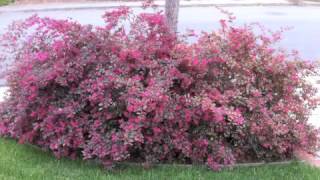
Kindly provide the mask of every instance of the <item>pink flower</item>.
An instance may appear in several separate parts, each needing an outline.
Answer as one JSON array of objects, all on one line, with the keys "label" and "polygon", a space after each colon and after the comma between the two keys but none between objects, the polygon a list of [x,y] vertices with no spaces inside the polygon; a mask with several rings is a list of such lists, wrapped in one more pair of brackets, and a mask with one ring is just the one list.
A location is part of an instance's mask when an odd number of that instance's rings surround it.
[{"label": "pink flower", "polygon": [[47,60],[49,55],[47,52],[39,52],[36,54],[36,58],[40,61],[43,62]]}]

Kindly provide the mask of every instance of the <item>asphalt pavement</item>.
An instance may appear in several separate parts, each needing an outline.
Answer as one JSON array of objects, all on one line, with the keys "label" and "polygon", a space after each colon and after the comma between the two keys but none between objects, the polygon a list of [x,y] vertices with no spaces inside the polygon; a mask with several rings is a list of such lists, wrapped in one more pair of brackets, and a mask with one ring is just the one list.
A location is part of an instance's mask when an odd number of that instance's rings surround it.
[{"label": "asphalt pavement", "polygon": [[[268,29],[275,30],[282,28],[290,27],[291,29],[283,34],[283,39],[278,46],[291,50],[298,50],[301,54],[302,58],[306,60],[315,60],[320,59],[320,51],[318,47],[320,40],[320,6],[239,6],[234,6],[230,7],[224,7],[225,10],[233,13],[237,18],[235,22],[236,25],[240,25],[254,23],[258,22]],[[40,16],[46,16],[59,19],[71,18],[84,24],[103,25],[102,15],[108,8],[103,9],[99,8],[97,9],[68,9],[44,11],[11,11],[0,12],[0,33],[3,32],[6,26],[15,20],[24,19],[34,14],[38,14]],[[183,32],[187,29],[194,29],[197,31],[211,31],[217,29],[219,20],[227,17],[214,7],[209,6],[207,7],[181,7],[179,17],[179,31]],[[142,12],[141,8],[133,8],[135,12]]]}]

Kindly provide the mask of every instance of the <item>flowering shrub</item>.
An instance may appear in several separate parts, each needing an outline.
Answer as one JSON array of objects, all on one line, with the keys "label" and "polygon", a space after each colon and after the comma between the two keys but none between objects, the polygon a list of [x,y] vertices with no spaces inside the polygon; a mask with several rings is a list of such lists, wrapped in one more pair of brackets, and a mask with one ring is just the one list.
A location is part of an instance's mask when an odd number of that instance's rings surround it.
[{"label": "flowering shrub", "polygon": [[[104,27],[93,27],[89,25],[82,25],[69,20],[56,20],[34,16],[12,25],[7,33],[3,35],[1,43],[11,54],[4,54],[4,60],[14,57],[14,65],[9,72],[8,81],[10,88],[10,96],[1,104],[0,135],[17,139],[22,143],[30,143],[51,151],[58,157],[66,157],[98,160],[107,167],[116,162],[129,161],[152,163],[165,162],[196,163],[206,164],[214,170],[237,162],[263,160],[275,160],[291,158],[295,149],[300,148],[313,152],[318,149],[318,131],[307,123],[310,112],[317,105],[314,88],[305,81],[305,77],[314,73],[314,65],[297,59],[273,48],[273,44],[276,36],[255,35],[249,26],[233,27],[221,20],[221,30],[201,34],[197,42],[189,44],[169,32],[161,13],[144,13],[134,16],[127,7],[105,13],[103,17],[106,23]],[[129,29],[124,27],[124,21],[131,23]]]}]

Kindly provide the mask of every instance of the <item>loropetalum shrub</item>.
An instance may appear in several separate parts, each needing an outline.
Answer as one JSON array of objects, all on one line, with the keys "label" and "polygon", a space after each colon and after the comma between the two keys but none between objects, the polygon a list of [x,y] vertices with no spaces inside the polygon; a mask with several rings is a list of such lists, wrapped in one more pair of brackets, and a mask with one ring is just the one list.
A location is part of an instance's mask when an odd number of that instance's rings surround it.
[{"label": "loropetalum shrub", "polygon": [[214,170],[240,162],[267,160],[278,160],[292,158],[294,151],[298,149],[314,152],[318,149],[318,130],[308,124],[308,117],[317,104],[315,97],[315,90],[304,78],[315,73],[315,66],[311,63],[300,60],[274,48],[274,41],[278,36],[255,35],[251,26],[233,27],[226,21],[221,21],[221,28],[213,32],[200,34],[196,42],[190,43],[169,32],[161,13],[145,13],[133,15],[128,8],[124,7],[107,13],[103,16],[106,26],[95,27],[88,25],[82,25],[70,20],[57,20],[33,16],[24,21],[15,22],[3,36],[1,44],[12,53],[4,55],[4,59],[14,58],[13,65],[8,75],[8,84],[10,88],[10,95],[1,105],[0,135],[17,139],[22,143],[30,143],[51,151],[58,157],[96,159],[107,167],[117,162],[128,161],[151,163],[173,162],[206,164]]}]

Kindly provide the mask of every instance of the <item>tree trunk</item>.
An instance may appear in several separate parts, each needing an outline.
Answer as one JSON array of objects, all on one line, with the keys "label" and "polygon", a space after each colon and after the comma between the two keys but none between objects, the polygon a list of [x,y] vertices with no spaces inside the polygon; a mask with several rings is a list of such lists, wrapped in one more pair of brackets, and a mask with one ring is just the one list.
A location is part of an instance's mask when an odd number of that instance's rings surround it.
[{"label": "tree trunk", "polygon": [[177,31],[178,18],[179,10],[179,4],[180,0],[166,0],[165,7],[165,9],[166,21],[171,32],[176,33]]},{"label": "tree trunk", "polygon": [[289,2],[290,2],[294,5],[302,5],[303,4],[303,0],[289,0]]}]

